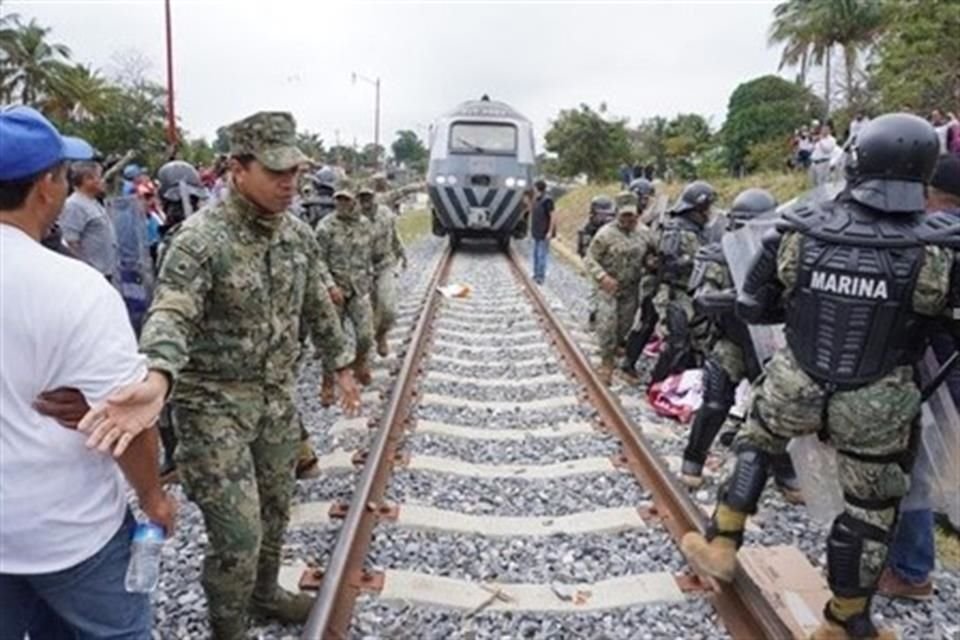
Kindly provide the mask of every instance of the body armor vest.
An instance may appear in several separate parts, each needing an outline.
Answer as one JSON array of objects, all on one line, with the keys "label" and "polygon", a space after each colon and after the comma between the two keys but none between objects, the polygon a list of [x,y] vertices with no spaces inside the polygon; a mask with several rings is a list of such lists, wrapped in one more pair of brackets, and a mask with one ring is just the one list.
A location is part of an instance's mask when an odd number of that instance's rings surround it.
[{"label": "body armor vest", "polygon": [[861,386],[880,379],[897,367],[915,362],[924,346],[924,317],[913,311],[913,293],[925,253],[919,229],[924,226],[923,212],[893,216],[881,214],[849,200],[842,200],[815,208],[801,206],[785,214],[786,228],[796,230],[803,235],[794,287],[788,294],[786,309],[786,340],[801,367],[813,378],[841,389]]},{"label": "body armor vest", "polygon": [[702,245],[704,228],[691,220],[685,215],[673,215],[664,224],[661,231],[659,246],[659,252],[662,269],[662,282],[686,290],[693,270],[693,261],[691,256],[684,262],[682,236],[686,233],[696,235]]}]

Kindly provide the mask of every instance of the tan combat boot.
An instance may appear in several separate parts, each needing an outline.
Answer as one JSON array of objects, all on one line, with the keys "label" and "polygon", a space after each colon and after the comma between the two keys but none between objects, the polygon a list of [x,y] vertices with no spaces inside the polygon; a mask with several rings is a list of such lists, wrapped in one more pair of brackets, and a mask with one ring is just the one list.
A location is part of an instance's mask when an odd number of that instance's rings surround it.
[{"label": "tan combat boot", "polygon": [[321,406],[326,408],[332,406],[335,401],[335,381],[332,373],[324,373],[322,380],[320,399]]},{"label": "tan combat boot", "polygon": [[[878,628],[873,624],[869,611],[869,599],[864,598],[866,604],[848,600],[844,603],[844,598],[833,597],[824,608],[824,620],[811,636],[811,640],[897,640],[898,636],[894,630]],[[833,610],[834,604],[842,609],[845,606],[864,607],[860,612],[841,620]]]},{"label": "tan combat boot", "polygon": [[700,532],[689,532],[681,539],[681,550],[688,560],[700,573],[704,573],[724,582],[732,582],[735,573],[737,548],[735,540],[722,536],[717,536],[710,542]]},{"label": "tan combat boot", "polygon": [[369,367],[367,354],[358,352],[355,360],[353,364],[354,377],[358,383],[364,386],[369,386],[372,382],[372,375]]},{"label": "tan combat boot", "polygon": [[387,332],[380,332],[376,337],[376,351],[379,356],[383,358],[387,357],[389,354],[389,346],[387,336]]}]

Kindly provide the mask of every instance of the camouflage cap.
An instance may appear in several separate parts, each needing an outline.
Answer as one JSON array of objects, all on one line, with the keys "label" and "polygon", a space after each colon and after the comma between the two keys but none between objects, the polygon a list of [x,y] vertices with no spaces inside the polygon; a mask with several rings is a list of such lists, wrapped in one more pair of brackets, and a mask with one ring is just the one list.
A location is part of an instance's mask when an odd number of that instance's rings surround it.
[{"label": "camouflage cap", "polygon": [[638,198],[633,192],[625,191],[618,194],[615,199],[616,209],[618,214],[629,213],[636,215],[638,212]]},{"label": "camouflage cap", "polygon": [[336,191],[333,196],[335,198],[333,199],[344,198],[351,200],[355,200],[355,196],[351,191],[344,189]]},{"label": "camouflage cap", "polygon": [[376,192],[372,186],[368,184],[365,184],[358,189],[356,193],[357,196],[374,196]]},{"label": "camouflage cap", "polygon": [[286,171],[310,160],[296,145],[296,127],[294,117],[288,112],[259,112],[228,126],[227,130],[230,142],[230,152],[231,156],[252,155],[267,168],[276,171]]}]

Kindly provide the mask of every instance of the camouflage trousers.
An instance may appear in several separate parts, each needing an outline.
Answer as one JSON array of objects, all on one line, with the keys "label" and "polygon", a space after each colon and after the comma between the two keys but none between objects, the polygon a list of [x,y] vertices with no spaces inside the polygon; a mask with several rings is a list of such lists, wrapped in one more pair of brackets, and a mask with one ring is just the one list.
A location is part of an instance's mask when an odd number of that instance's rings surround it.
[{"label": "camouflage trousers", "polygon": [[[887,538],[895,522],[898,502],[907,492],[909,485],[909,467],[901,454],[907,452],[912,428],[920,410],[920,393],[914,381],[912,367],[900,367],[876,382],[850,390],[829,393],[802,370],[789,349],[783,349],[774,355],[752,391],[754,404],[735,446],[749,445],[771,454],[783,454],[790,438],[825,431],[838,454],[839,480],[844,493],[844,514],[839,517],[861,523],[864,529],[878,533],[873,537],[861,535],[862,543],[859,564],[859,589],[873,589],[883,567],[887,551]],[[831,586],[836,594],[837,571],[828,552],[828,566]]]},{"label": "camouflage trousers", "polygon": [[375,275],[373,290],[371,295],[373,310],[373,330],[374,336],[386,335],[394,325],[396,318],[397,288],[397,274],[396,265],[392,264]]},{"label": "camouflage trousers", "polygon": [[[349,324],[352,328],[352,333],[354,337],[355,351],[358,356],[366,356],[372,348],[374,339],[373,328],[373,308],[370,294],[365,295],[353,295],[346,298],[344,303],[338,310],[345,331]],[[324,358],[324,373],[329,374],[333,372],[333,363]]]},{"label": "camouflage trousers", "polygon": [[300,434],[295,408],[291,405],[239,420],[228,413],[192,410],[177,406],[175,424],[179,442],[175,457],[187,497],[197,504],[202,513],[208,538],[201,580],[208,602],[211,625],[216,638],[244,638],[250,599],[271,600],[277,583],[283,537],[288,523],[294,483],[294,469]]},{"label": "camouflage trousers", "polygon": [[727,374],[734,385],[739,384],[741,380],[747,377],[747,369],[742,348],[734,342],[726,338],[719,338],[711,348],[707,357],[717,363]]},{"label": "camouflage trousers", "polygon": [[595,326],[598,338],[601,360],[606,363],[611,364],[615,358],[617,349],[628,333],[637,310],[638,302],[636,287],[632,290],[614,295],[600,289],[595,290],[596,319]]}]

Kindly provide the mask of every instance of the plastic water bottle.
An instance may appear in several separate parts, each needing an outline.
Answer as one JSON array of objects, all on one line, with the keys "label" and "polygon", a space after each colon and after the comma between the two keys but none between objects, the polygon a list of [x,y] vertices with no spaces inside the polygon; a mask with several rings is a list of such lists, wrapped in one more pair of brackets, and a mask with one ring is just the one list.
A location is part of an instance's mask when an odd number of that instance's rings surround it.
[{"label": "plastic water bottle", "polygon": [[159,579],[161,552],[165,536],[164,527],[152,522],[137,523],[132,540],[131,555],[125,579],[125,587],[128,592],[146,593],[151,592],[156,588]]}]

